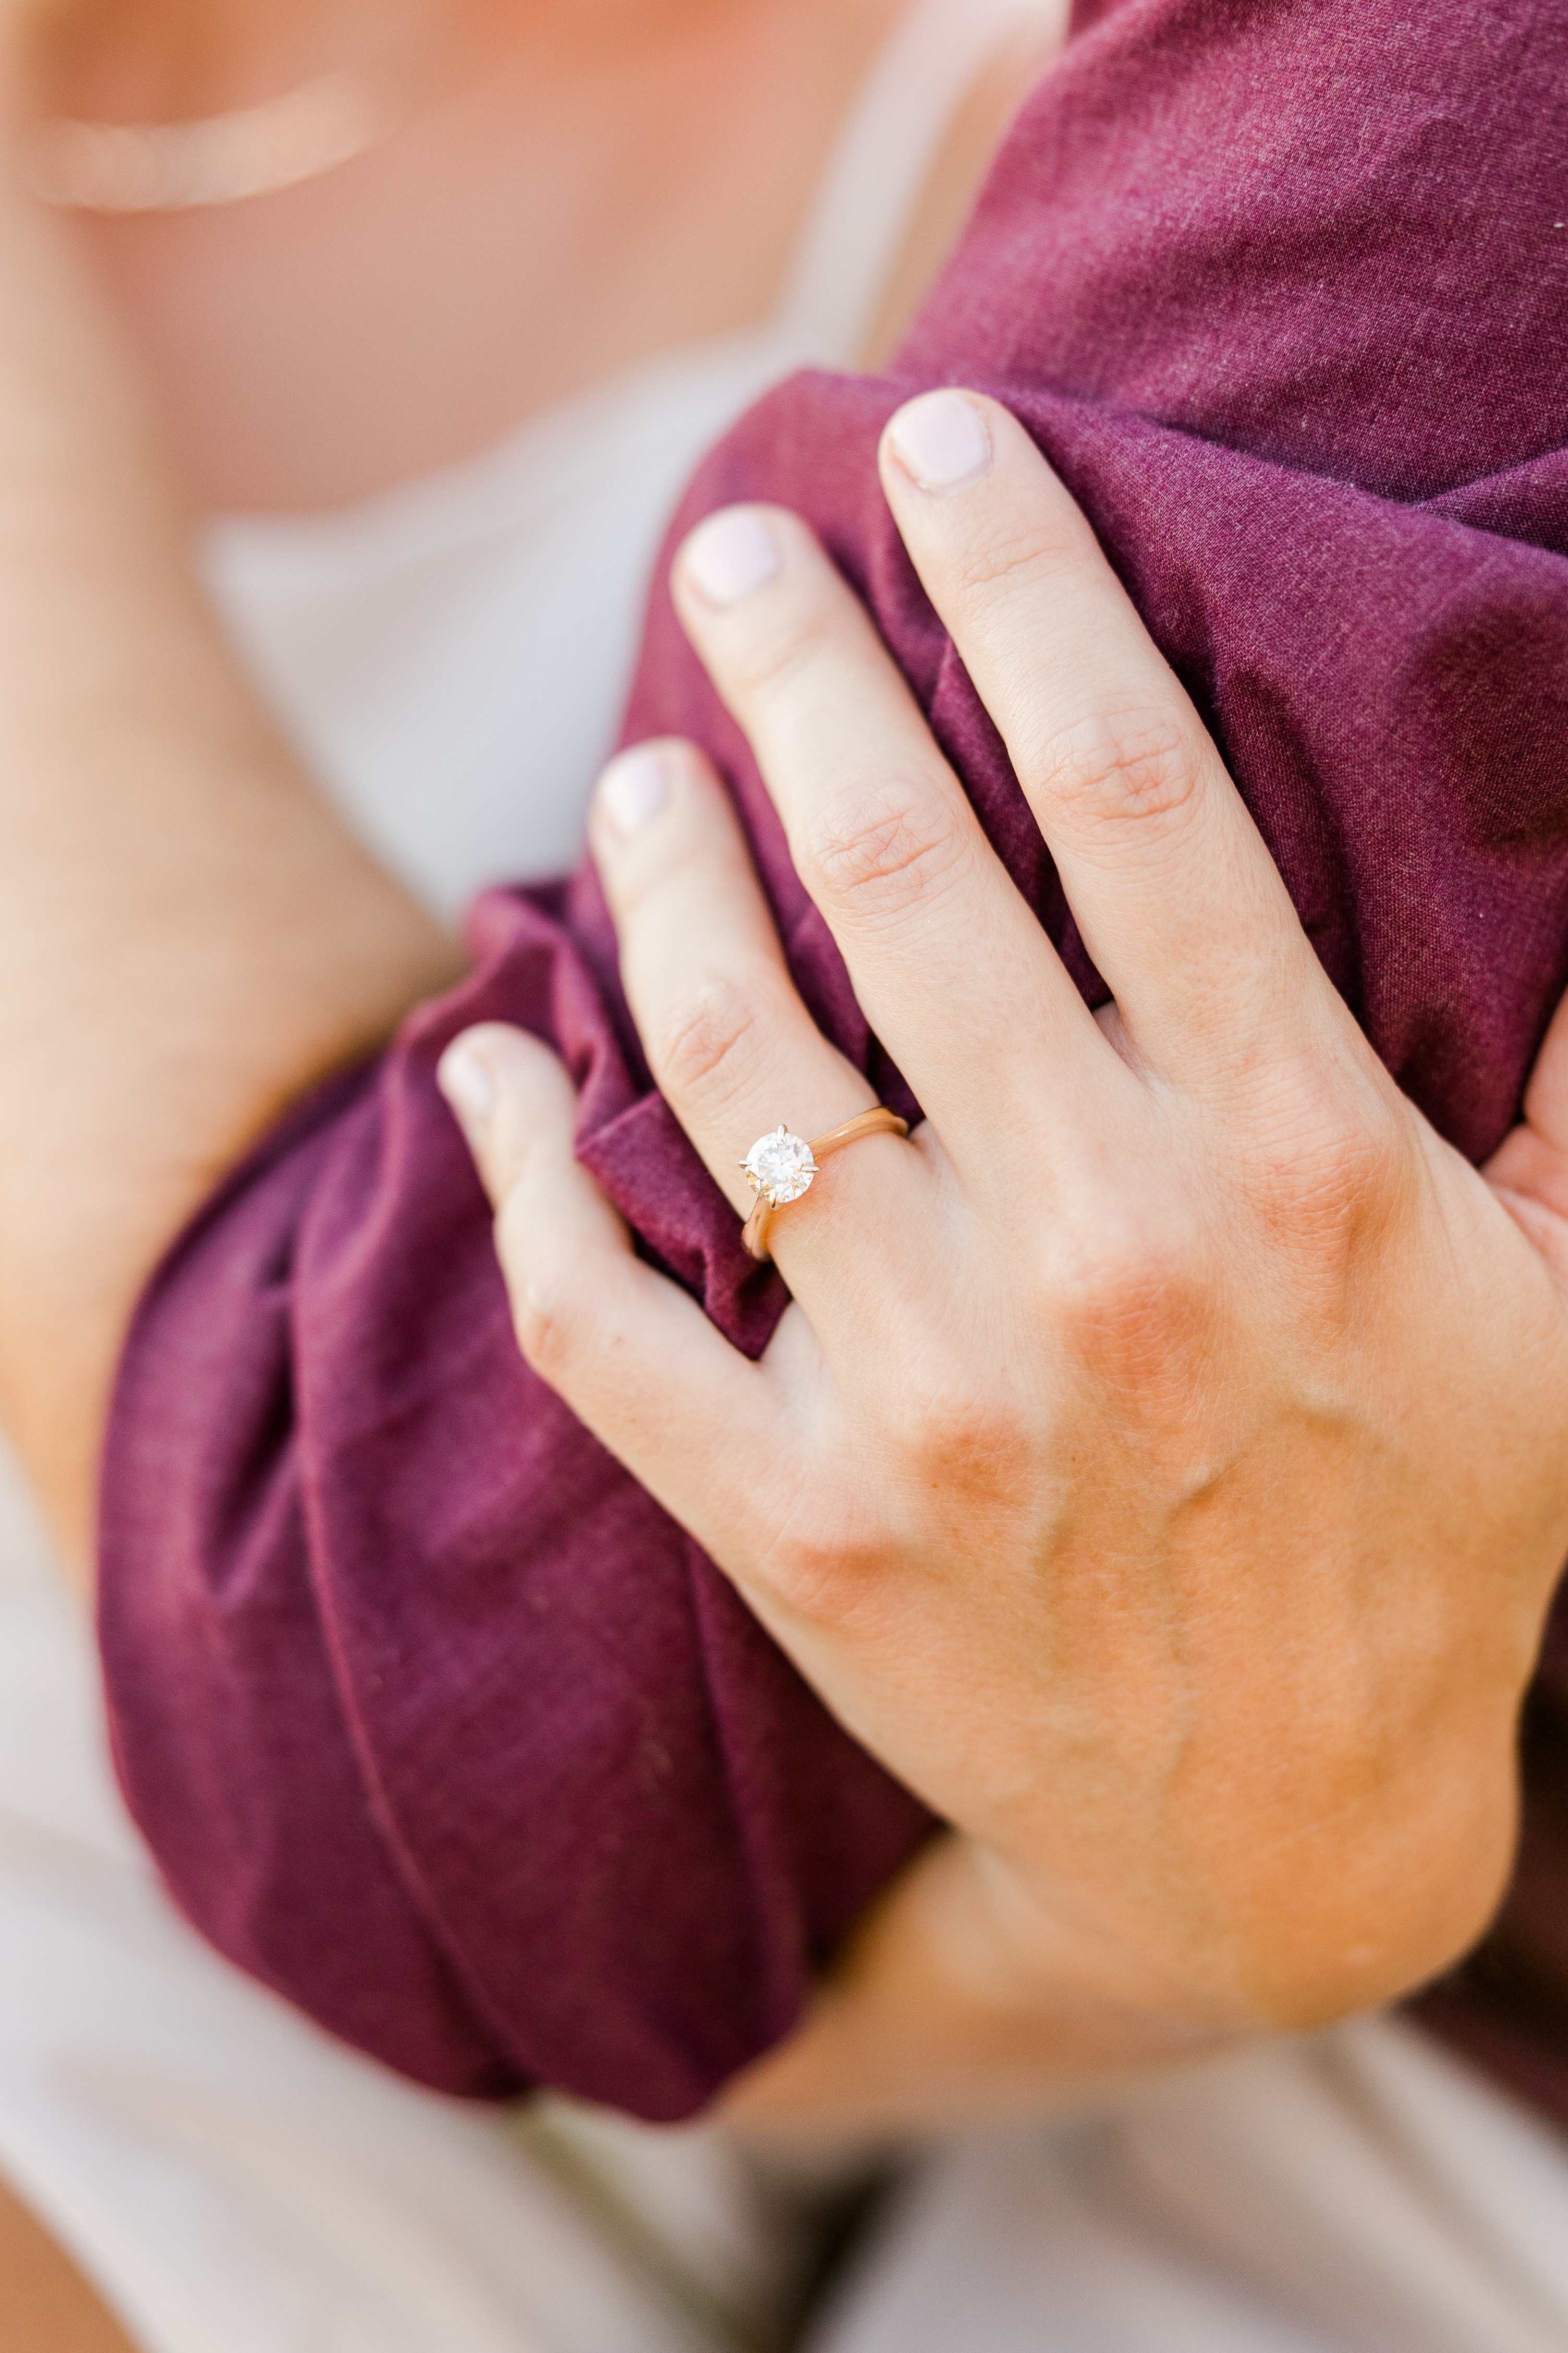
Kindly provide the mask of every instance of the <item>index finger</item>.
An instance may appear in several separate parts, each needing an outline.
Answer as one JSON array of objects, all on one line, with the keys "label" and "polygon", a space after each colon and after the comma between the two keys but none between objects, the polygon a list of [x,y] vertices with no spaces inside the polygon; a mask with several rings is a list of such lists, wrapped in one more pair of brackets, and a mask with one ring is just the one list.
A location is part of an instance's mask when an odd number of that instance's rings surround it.
[{"label": "index finger", "polygon": [[912,400],[891,419],[882,444],[883,487],[912,561],[1005,744],[1048,846],[1087,947],[1115,996],[1129,1038],[1142,1056],[1169,1070],[1247,1058],[1260,1031],[1277,1032],[1281,995],[1326,984],[1276,868],[1190,699],[1152,640],[1080,511],[1017,421],[994,400],[946,389]]}]

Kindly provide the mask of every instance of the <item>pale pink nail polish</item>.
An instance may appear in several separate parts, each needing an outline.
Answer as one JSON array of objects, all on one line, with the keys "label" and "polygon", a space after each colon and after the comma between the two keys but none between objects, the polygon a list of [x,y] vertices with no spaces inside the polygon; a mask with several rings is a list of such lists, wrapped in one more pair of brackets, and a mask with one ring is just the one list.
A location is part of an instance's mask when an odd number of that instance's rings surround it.
[{"label": "pale pink nail polish", "polygon": [[968,486],[988,475],[994,461],[993,444],[984,417],[972,401],[957,391],[941,389],[910,402],[894,417],[888,438],[905,470],[923,491],[945,493]]},{"label": "pale pink nail polish", "polygon": [[482,1058],[465,1039],[460,1038],[447,1048],[438,1061],[436,1076],[440,1090],[465,1130],[473,1134],[483,1131],[494,1108],[496,1092],[493,1077]]},{"label": "pale pink nail polish", "polygon": [[671,788],[668,760],[658,746],[638,745],[620,754],[607,765],[600,778],[596,797],[597,812],[612,831],[622,837],[631,837],[652,820],[668,803]]},{"label": "pale pink nail polish", "polygon": [[682,561],[687,578],[705,602],[721,609],[736,605],[774,578],[780,569],[781,556],[775,537],[764,517],[752,508],[735,508],[717,513],[700,525],[686,543]]}]

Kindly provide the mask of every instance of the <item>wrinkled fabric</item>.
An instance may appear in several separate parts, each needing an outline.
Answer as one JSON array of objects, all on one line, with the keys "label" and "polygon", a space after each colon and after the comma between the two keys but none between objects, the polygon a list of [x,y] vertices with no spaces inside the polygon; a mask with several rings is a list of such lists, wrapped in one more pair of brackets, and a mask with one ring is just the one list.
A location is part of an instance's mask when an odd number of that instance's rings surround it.
[{"label": "wrinkled fabric", "polygon": [[[784,1303],[649,1082],[619,990],[608,914],[588,870],[556,890],[491,893],[474,911],[475,976],[410,1022],[388,1056],[308,1103],[233,1179],[159,1271],[130,1335],[106,1452],[101,1519],[101,1635],[115,1753],[126,1794],[178,1900],[220,1947],[349,2038],[428,2083],[486,2094],[542,2080],[658,2118],[686,2114],[787,2029],[848,1923],[929,1830],[922,1810],[838,1730],[705,1560],[520,1362],[478,1187],[432,1077],[440,1048],[473,1018],[515,1020],[559,1047],[581,1089],[580,1155],[643,1240],[740,1346],[761,1350]],[[911,574],[876,485],[878,432],[910,389],[956,379],[1006,400],[1064,476],[1220,744],[1326,967],[1397,1080],[1462,1151],[1479,1158],[1501,1137],[1568,968],[1568,20],[1552,0],[1468,0],[1440,12],[1384,0],[1126,0],[1093,10],[1010,134],[959,249],[887,381],[796,377],[752,412],[699,474],[675,529],[735,497],[769,497],[804,512],[869,605],[1008,867],[1091,999],[1103,995],[996,736]],[[746,747],[709,689],[658,589],[625,734],[693,734],[730,777],[806,1004],[889,1103],[918,1108],[866,1027],[826,928],[800,889]],[[1549,1998],[1530,2011],[1479,1968],[1442,1989],[1441,2023],[1568,2117],[1568,2046]],[[1563,1806],[1537,1780],[1533,1839],[1504,1923],[1539,1986],[1568,1988]],[[1568,1662],[1559,1643],[1531,1704],[1535,1723],[1568,1711]]]}]

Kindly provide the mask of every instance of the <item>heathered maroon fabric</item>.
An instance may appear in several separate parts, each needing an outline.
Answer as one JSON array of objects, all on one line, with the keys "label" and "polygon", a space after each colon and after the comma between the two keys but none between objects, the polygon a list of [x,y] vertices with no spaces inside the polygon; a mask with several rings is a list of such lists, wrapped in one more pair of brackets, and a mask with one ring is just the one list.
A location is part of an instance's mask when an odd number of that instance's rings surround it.
[{"label": "heathered maroon fabric", "polygon": [[[108,1446],[102,1506],[102,1637],[115,1748],[126,1792],[179,1900],[217,1945],[353,2040],[431,2084],[490,2092],[542,2078],[657,2117],[684,2114],[796,2015],[812,1968],[928,1826],[921,1809],[838,1731],[700,1555],[517,1358],[478,1187],[432,1081],[440,1047],[476,1017],[507,1017],[559,1044],[582,1088],[581,1154],[639,1233],[741,1345],[763,1345],[783,1299],[741,1252],[736,1222],[649,1086],[616,985],[612,933],[591,872],[556,891],[490,894],[475,913],[476,977],[410,1023],[385,1061],[315,1100],[234,1179],[155,1279],[129,1344]],[[908,389],[953,379],[997,391],[1063,472],[1218,738],[1327,967],[1398,1079],[1464,1151],[1481,1156],[1504,1133],[1568,965],[1568,20],[1557,0],[1123,0],[1096,11],[1011,133],[970,230],[889,382],[799,377],[753,411],[703,470],[679,520],[757,494],[806,512],[870,604],[1010,869],[1090,994],[1098,988],[1001,747],[914,580],[876,487],[877,432]],[[1449,2031],[1568,2116],[1568,1658],[1558,1645],[1532,1705],[1535,1825],[1503,1936],[1513,1974],[1475,1970],[1440,1996]],[[914,1108],[862,1021],[835,949],[795,880],[756,775],[657,593],[626,733],[691,733],[726,766],[809,1007],[895,1104]]]}]

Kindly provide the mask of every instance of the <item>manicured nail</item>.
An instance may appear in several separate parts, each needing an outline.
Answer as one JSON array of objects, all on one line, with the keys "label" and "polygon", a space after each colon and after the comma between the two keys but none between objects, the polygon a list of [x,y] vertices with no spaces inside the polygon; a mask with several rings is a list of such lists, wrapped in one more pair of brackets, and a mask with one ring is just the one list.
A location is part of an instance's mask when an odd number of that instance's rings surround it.
[{"label": "manicured nail", "polygon": [[736,507],[711,516],[696,529],[685,544],[683,561],[687,577],[706,603],[720,608],[735,606],[774,577],[780,569],[781,559],[777,543],[765,519],[752,508]]},{"label": "manicured nail", "polygon": [[465,1130],[471,1134],[483,1132],[495,1103],[495,1084],[491,1072],[479,1052],[465,1038],[459,1038],[446,1050],[438,1062],[436,1074],[438,1087]]},{"label": "manicured nail", "polygon": [[661,811],[669,798],[670,780],[666,755],[656,746],[639,744],[614,757],[602,773],[596,793],[596,811],[615,833],[626,838],[637,832]]},{"label": "manicured nail", "polygon": [[897,414],[889,428],[889,441],[904,468],[921,490],[946,493],[966,486],[988,475],[994,461],[993,443],[983,415],[970,400],[955,390],[940,390],[916,398]]}]

